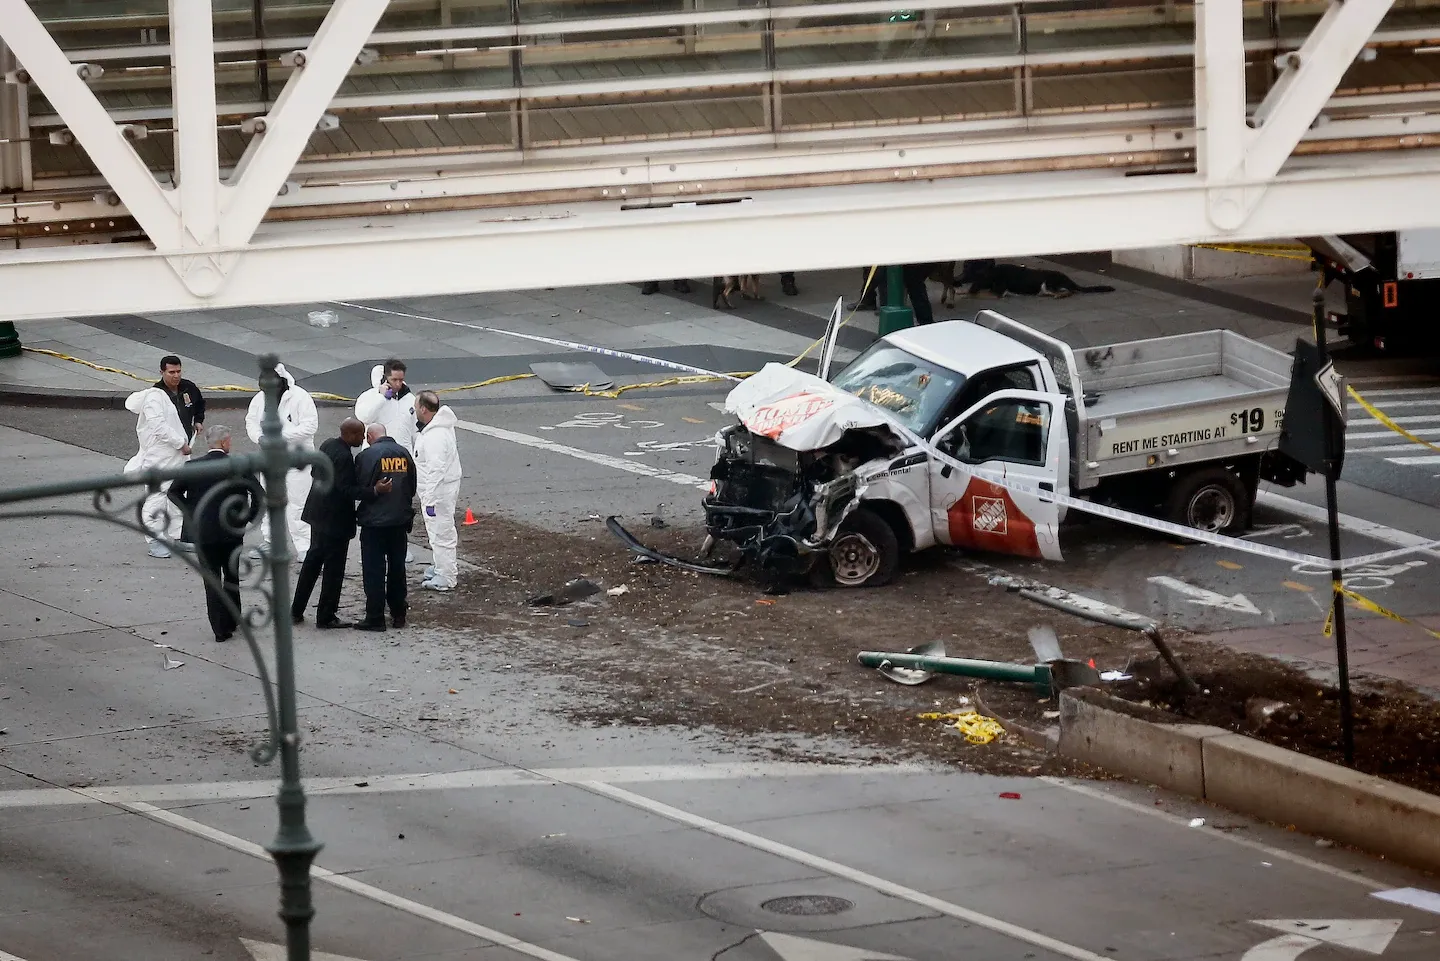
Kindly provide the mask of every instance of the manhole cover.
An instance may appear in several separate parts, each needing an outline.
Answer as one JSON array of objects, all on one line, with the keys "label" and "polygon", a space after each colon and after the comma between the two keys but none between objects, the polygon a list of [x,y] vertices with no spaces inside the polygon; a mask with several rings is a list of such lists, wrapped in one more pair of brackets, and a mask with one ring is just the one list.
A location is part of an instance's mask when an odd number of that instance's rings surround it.
[{"label": "manhole cover", "polygon": [[762,908],[773,913],[791,916],[814,916],[839,914],[854,907],[853,902],[839,897],[820,895],[797,895],[774,898],[761,903]]}]

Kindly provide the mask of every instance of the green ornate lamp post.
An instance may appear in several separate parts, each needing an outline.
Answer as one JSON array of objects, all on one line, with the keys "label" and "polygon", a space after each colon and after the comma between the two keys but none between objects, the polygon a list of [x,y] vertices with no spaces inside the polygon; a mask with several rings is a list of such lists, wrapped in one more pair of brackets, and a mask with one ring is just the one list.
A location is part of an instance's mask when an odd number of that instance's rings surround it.
[{"label": "green ornate lamp post", "polygon": [[[269,729],[267,739],[249,752],[258,764],[281,758],[281,784],[277,797],[280,827],[267,849],[277,864],[281,881],[280,914],[287,928],[287,961],[309,961],[309,924],[315,913],[311,896],[310,867],[322,846],[309,832],[299,766],[299,738],[292,629],[289,613],[291,600],[289,535],[286,524],[286,474],[293,469],[312,468],[313,483],[326,490],[333,480],[329,460],[315,451],[285,444],[278,412],[281,379],[276,372],[277,356],[260,357],[260,386],[266,400],[259,453],[191,462],[183,467],[0,490],[0,508],[68,495],[91,493],[91,510],[50,507],[0,512],[0,519],[68,516],[109,522],[141,534],[150,533],[157,519],[143,516],[144,499],[167,482],[224,479],[191,508],[174,508],[195,517],[204,514],[212,499],[219,499],[219,522],[237,537],[259,522],[261,504],[269,515],[272,549],[261,561],[252,561],[239,547],[229,559],[243,586],[260,599],[243,611],[235,608],[216,577],[162,535],[173,555],[192,567],[202,579],[215,588],[233,614],[255,660],[264,695]],[[274,628],[274,684],[255,633],[269,624]],[[113,493],[139,488],[138,496],[117,502]]]}]

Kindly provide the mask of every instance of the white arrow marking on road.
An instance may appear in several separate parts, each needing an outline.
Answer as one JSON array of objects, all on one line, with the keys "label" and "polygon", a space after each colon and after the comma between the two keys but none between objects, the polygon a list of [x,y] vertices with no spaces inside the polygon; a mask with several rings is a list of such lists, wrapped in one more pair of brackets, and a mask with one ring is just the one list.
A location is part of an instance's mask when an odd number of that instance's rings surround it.
[{"label": "white arrow marking on road", "polygon": [[24,961],[26,960],[19,957],[0,950],[0,961]]},{"label": "white arrow marking on road", "polygon": [[1251,601],[1242,594],[1238,593],[1232,596],[1228,596],[1193,585],[1169,576],[1155,576],[1148,579],[1152,583],[1167,587],[1188,597],[1189,602],[1237,612],[1258,615],[1262,613]]},{"label": "white arrow marking on road", "polygon": [[1241,535],[1241,539],[1252,540],[1270,536],[1279,536],[1285,539],[1292,539],[1311,536],[1309,529],[1300,524],[1288,523],[1283,524],[1258,525],[1248,533]]},{"label": "white arrow marking on road", "polygon": [[783,934],[761,931],[760,938],[767,945],[784,961],[910,961],[910,959],[891,954],[883,953]]},{"label": "white arrow marking on road", "polygon": [[[287,950],[285,946],[267,942],[262,942],[241,938],[241,944],[248,950],[254,961],[287,961]],[[357,959],[328,953],[311,951],[310,958],[314,961],[361,961]]]},{"label": "white arrow marking on road", "polygon": [[1291,961],[1309,949],[1326,944],[1342,947],[1374,955],[1383,954],[1403,922],[1397,919],[1354,919],[1350,920],[1257,920],[1253,923],[1285,933],[1278,937],[1262,943],[1247,951],[1241,961]]}]

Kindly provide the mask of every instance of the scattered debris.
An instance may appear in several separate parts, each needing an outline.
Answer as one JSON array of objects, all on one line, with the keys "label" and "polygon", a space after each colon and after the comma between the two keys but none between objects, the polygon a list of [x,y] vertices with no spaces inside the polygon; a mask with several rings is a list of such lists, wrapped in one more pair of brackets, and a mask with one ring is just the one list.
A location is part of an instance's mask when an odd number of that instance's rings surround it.
[{"label": "scattered debris", "polygon": [[1245,706],[1246,717],[1250,724],[1256,728],[1264,727],[1277,712],[1288,709],[1290,705],[1284,701],[1258,696],[1247,699]]},{"label": "scattered debris", "polygon": [[928,712],[918,715],[919,719],[953,721],[953,725],[948,725],[963,735],[969,743],[980,745],[989,743],[1005,733],[1003,726],[993,718],[987,717],[972,710],[960,712]]},{"label": "scattered debris", "polygon": [[1002,799],[1013,800],[1023,799],[1021,793],[1017,792],[1002,792],[997,796]]},{"label": "scattered debris", "polygon": [[606,591],[607,596],[614,597],[622,596],[628,593],[630,589],[627,584],[622,584],[618,586],[611,588]]},{"label": "scattered debris", "polygon": [[448,689],[448,694],[454,695],[459,693],[457,689],[451,688],[452,689]]},{"label": "scattered debris", "polygon": [[526,603],[530,606],[563,606],[593,595],[601,591],[601,587],[584,576],[568,581],[557,590],[529,598]]},{"label": "scattered debris", "polygon": [[1110,670],[1099,673],[1099,678],[1103,681],[1111,682],[1122,681],[1126,681],[1132,679],[1132,675],[1115,670]]},{"label": "scattered debris", "polygon": [[166,653],[162,651],[163,663],[163,669],[167,671],[179,668],[184,666],[185,662],[173,659]]},{"label": "scattered debris", "polygon": [[354,786],[360,788],[369,787],[369,782],[367,781],[354,782]]},{"label": "scattered debris", "polygon": [[590,923],[589,919],[578,917],[567,916],[565,920],[576,923],[585,924]]},{"label": "scattered debris", "polygon": [[548,834],[542,836],[542,839],[549,839],[562,837],[566,837],[566,832],[560,832],[556,833]]},{"label": "scattered debris", "polygon": [[572,618],[567,620],[567,625],[571,627],[580,628],[589,626],[589,621],[584,618]]},{"label": "scattered debris", "polygon": [[663,504],[658,504],[650,520],[650,525],[652,528],[661,529],[665,528],[667,525],[663,515]]},{"label": "scattered debris", "polygon": [[1197,817],[1190,820],[1189,825],[1192,828],[1196,828],[1203,827],[1206,822],[1204,818]]},{"label": "scattered debris", "polygon": [[1042,711],[1042,717],[1048,720],[1060,718],[1060,711]]},{"label": "scattered debris", "polygon": [[1332,840],[1320,838],[1314,842],[1317,848],[1331,848],[1335,845]]}]

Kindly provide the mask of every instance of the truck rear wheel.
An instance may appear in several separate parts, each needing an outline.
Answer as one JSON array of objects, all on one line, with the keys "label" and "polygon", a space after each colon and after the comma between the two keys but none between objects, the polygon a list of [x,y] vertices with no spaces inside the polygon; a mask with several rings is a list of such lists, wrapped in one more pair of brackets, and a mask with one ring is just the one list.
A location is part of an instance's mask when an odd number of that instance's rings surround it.
[{"label": "truck rear wheel", "polygon": [[1248,525],[1250,506],[1247,488],[1241,479],[1231,471],[1219,467],[1200,470],[1178,479],[1166,500],[1165,517],[1172,522],[1207,532],[1229,534],[1241,531]]},{"label": "truck rear wheel", "polygon": [[813,573],[823,580],[826,574],[842,587],[865,587],[882,586],[893,579],[899,564],[899,543],[895,532],[881,516],[865,508],[858,508],[844,521],[825,555],[820,558]]}]

